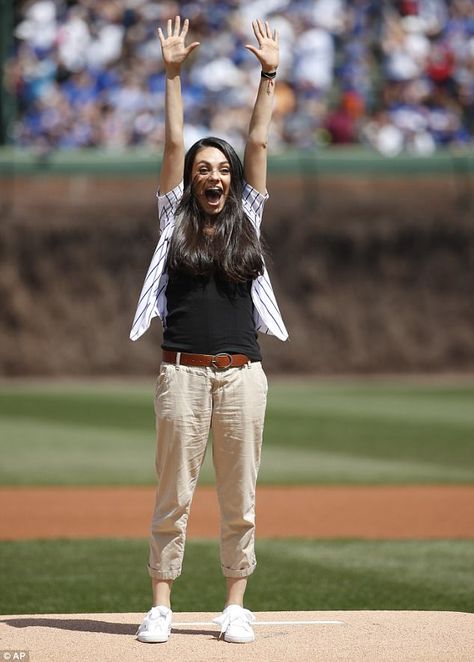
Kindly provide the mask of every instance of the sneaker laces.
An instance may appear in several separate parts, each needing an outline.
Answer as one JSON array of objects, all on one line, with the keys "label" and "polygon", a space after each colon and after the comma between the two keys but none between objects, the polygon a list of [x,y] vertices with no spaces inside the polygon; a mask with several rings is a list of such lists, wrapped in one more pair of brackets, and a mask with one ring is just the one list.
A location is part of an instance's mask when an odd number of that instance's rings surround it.
[{"label": "sneaker laces", "polygon": [[225,633],[230,624],[235,624],[248,629],[249,625],[256,620],[255,615],[249,610],[239,606],[231,605],[224,609],[221,615],[213,619],[212,621],[222,626],[221,627],[219,638]]}]

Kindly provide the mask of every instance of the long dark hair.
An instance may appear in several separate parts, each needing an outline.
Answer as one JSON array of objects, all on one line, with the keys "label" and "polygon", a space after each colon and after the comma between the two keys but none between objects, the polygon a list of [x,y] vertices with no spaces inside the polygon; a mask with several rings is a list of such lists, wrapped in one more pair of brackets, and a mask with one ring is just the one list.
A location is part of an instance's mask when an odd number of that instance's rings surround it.
[{"label": "long dark hair", "polygon": [[[172,235],[167,263],[168,273],[184,272],[196,276],[208,276],[212,273],[231,281],[242,282],[252,279],[263,273],[262,247],[252,224],[243,210],[242,197],[244,182],[242,163],[232,146],[224,140],[214,137],[207,137],[196,142],[186,153],[184,167],[184,193],[176,211],[176,226]],[[230,166],[230,188],[223,210],[216,216],[212,236],[207,235],[203,230],[207,218],[199,205],[193,190],[192,170],[197,152],[204,147],[215,147],[224,154]]]}]

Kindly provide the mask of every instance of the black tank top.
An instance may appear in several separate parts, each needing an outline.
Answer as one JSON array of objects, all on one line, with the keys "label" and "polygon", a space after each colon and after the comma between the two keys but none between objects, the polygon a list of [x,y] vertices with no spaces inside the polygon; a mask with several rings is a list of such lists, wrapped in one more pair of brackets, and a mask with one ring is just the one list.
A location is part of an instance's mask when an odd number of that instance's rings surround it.
[{"label": "black tank top", "polygon": [[253,304],[251,296],[251,280],[244,283],[234,283],[214,275],[207,277],[198,277],[183,273],[170,275],[166,291],[167,313],[162,348],[169,350],[213,355],[222,352],[233,354],[238,353],[247,355],[252,361],[261,361],[261,356],[253,315]]}]

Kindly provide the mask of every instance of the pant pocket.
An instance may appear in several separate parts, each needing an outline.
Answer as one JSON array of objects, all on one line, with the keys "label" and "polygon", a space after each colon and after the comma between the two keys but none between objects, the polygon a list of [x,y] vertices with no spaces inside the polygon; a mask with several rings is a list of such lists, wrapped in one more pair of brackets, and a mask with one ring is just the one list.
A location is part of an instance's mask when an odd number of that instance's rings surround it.
[{"label": "pant pocket", "polygon": [[170,364],[166,364],[162,363],[160,366],[160,370],[158,375],[155,381],[154,392],[154,398],[155,414],[157,410],[157,402],[161,394],[168,388],[169,384],[169,370],[174,366],[170,366]]},{"label": "pant pocket", "polygon": [[265,396],[267,395],[268,391],[268,382],[266,374],[263,368],[261,363],[258,364],[258,369],[260,374],[263,390]]}]

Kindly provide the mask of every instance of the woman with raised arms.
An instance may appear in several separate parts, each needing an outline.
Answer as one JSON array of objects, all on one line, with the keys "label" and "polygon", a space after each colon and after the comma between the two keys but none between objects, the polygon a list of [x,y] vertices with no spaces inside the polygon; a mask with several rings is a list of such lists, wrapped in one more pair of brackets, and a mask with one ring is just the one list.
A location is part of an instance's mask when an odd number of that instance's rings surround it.
[{"label": "woman with raised arms", "polygon": [[158,29],[166,75],[165,110],[165,144],[157,194],[161,235],[141,292],[130,338],[137,340],[148,328],[153,317],[158,316],[163,324],[162,360],[155,392],[157,439],[156,466],[158,484],[151,530],[148,570],[152,581],[153,605],[138,630],[137,637],[142,642],[166,642],[170,636],[172,619],[171,600],[172,584],[181,573],[189,511],[210,432],[212,436],[212,452],[221,517],[220,542],[221,569],[226,581],[226,600],[222,614],[215,619],[226,642],[244,643],[254,641],[253,614],[242,605],[248,578],[255,569],[255,503],[257,475],[260,463],[267,390],[257,332],[269,333],[285,341],[288,336],[279,311],[263,259],[260,241],[260,224],[266,199],[267,145],[279,56],[278,36],[265,21],[257,20],[252,23],[258,46],[246,45],[261,63],[261,78],[249,128],[243,166],[232,146],[215,136],[201,139],[185,153],[180,73],[182,64],[199,43],[184,44],[190,23],[177,18],[168,21],[166,35]]}]

